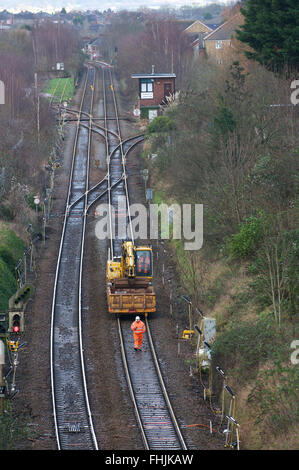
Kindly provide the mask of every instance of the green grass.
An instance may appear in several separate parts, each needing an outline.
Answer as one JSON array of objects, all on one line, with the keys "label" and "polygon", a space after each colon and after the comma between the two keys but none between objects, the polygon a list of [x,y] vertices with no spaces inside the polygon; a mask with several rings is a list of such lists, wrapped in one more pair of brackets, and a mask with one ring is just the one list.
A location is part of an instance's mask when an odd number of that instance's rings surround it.
[{"label": "green grass", "polygon": [[10,229],[3,225],[0,229],[0,311],[8,309],[8,300],[18,288],[15,275],[15,267],[18,261],[18,259],[22,257],[25,247],[25,243]]},{"label": "green grass", "polygon": [[70,78],[56,78],[49,81],[43,91],[49,94],[54,96],[54,100],[52,101],[59,101],[62,96],[62,99],[66,101],[73,97],[74,92],[75,88],[74,85],[74,81],[72,77],[68,77]]},{"label": "green grass", "polygon": [[16,261],[23,256],[23,252],[26,246],[24,241],[17,236],[14,232],[14,231],[9,228],[5,225],[3,224],[0,228],[0,243],[6,245],[8,249],[12,252],[12,254],[14,257],[15,261]]}]

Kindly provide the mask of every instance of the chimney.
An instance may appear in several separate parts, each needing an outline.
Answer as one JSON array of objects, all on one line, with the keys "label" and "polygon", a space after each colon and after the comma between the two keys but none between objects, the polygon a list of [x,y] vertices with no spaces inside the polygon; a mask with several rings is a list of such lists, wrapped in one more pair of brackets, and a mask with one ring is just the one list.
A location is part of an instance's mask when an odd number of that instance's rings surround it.
[{"label": "chimney", "polygon": [[154,74],[155,70],[155,66],[153,64],[152,66],[152,74]]}]

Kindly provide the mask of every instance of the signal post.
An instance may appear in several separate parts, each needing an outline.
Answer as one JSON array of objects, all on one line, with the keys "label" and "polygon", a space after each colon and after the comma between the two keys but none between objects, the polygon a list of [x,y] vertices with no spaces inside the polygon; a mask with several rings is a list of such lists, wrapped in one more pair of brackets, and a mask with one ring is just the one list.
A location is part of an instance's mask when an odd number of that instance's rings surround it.
[{"label": "signal post", "polygon": [[25,321],[24,314],[26,306],[28,301],[32,296],[33,288],[28,284],[26,284],[15,293],[9,300],[9,322],[8,333],[23,333],[25,329]]}]

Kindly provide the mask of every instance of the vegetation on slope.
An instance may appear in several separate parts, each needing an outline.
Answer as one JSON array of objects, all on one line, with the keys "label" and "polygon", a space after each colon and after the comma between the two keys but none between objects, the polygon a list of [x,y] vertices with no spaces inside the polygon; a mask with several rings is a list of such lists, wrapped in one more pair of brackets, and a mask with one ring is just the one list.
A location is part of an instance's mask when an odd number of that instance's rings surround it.
[{"label": "vegetation on slope", "polygon": [[[181,241],[172,241],[170,246],[177,259],[182,284],[202,310],[217,318],[218,332],[213,348],[214,361],[223,367],[240,398],[239,409],[245,429],[242,446],[249,448],[291,448],[296,445],[290,437],[298,422],[298,405],[296,399],[299,383],[299,367],[291,363],[291,343],[296,337],[296,323],[299,304],[298,291],[299,232],[297,228],[298,220],[298,137],[294,133],[297,116],[292,108],[273,109],[270,104],[283,101],[289,92],[289,81],[254,64],[246,71],[236,62],[220,76],[209,63],[192,71],[192,80],[186,90],[182,91],[178,102],[167,110],[163,117],[155,119],[147,128],[146,153],[158,154],[154,160],[144,159],[151,175],[150,185],[163,196],[164,203],[200,203],[204,204],[204,245],[200,252],[184,253]],[[284,432],[289,442],[283,439]]]}]

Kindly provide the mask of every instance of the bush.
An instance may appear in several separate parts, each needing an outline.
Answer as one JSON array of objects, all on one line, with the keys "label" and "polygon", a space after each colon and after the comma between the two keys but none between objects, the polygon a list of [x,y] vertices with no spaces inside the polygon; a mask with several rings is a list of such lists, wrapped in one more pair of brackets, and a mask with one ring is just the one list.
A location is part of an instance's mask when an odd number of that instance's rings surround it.
[{"label": "bush", "polygon": [[15,269],[18,259],[22,257],[25,248],[25,244],[12,230],[5,227],[1,227],[0,234],[0,310],[6,310],[8,307],[8,300],[13,295],[17,288],[17,283],[15,275]]},{"label": "bush", "polygon": [[32,210],[40,212],[42,209],[41,205],[40,204],[36,205],[34,202],[35,195],[32,193],[29,194],[24,196],[25,199],[28,205]]},{"label": "bush", "polygon": [[275,359],[278,348],[286,346],[284,340],[277,329],[274,323],[267,316],[259,319],[255,322],[243,321],[236,323],[232,323],[229,328],[222,333],[219,333],[213,346],[213,356],[217,362],[220,360],[224,370],[235,368],[240,382],[254,378],[260,364],[270,359]]},{"label": "bush", "polygon": [[256,419],[255,424],[263,423],[274,435],[281,435],[282,432],[288,432],[290,428],[297,425],[299,417],[299,411],[297,395],[299,380],[299,368],[278,359],[273,366],[265,371],[261,371],[255,383],[255,385],[248,397],[248,402],[256,411]]},{"label": "bush", "polygon": [[230,254],[232,258],[245,259],[252,255],[253,253],[257,251],[258,247],[263,235],[263,222],[261,218],[256,216],[252,216],[247,218],[245,222],[239,225],[239,232],[231,236],[228,241],[228,246]]},{"label": "bush", "polygon": [[0,206],[0,219],[4,220],[5,221],[12,221],[14,218],[14,214],[13,210],[11,206],[7,201],[6,203],[2,203]]},{"label": "bush", "polygon": [[156,118],[148,125],[146,133],[147,135],[155,133],[163,132],[167,132],[175,130],[176,126],[175,121],[167,116],[159,116]]}]

